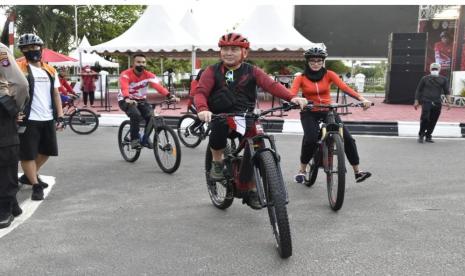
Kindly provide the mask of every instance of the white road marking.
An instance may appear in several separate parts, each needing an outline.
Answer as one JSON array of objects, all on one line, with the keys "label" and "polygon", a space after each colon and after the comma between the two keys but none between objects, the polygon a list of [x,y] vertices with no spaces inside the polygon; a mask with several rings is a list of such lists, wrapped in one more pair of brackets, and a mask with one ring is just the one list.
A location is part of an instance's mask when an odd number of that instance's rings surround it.
[{"label": "white road marking", "polygon": [[[0,238],[1,238],[9,233],[28,219],[32,216],[32,215],[43,201],[35,201],[31,200],[29,195],[28,199],[20,203],[20,207],[22,208],[23,212],[20,216],[16,217],[9,227],[0,230]],[[46,198],[52,189],[55,183],[55,176],[50,176],[40,175],[40,178],[45,182],[49,184],[48,188],[44,189],[44,199]],[[21,176],[22,174],[17,175]]]}]

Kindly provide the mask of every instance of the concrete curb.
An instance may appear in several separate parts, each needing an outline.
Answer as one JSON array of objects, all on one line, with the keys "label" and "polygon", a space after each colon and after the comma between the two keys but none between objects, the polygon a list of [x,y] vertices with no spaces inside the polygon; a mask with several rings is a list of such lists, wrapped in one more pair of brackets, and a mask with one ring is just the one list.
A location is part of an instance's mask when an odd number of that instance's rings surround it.
[{"label": "concrete curb", "polygon": [[[375,121],[348,121],[344,122],[352,134],[361,135],[374,135],[389,136],[414,137],[418,135],[419,125],[418,121],[377,122]],[[284,120],[278,119],[265,120],[262,121],[265,129],[270,132],[302,134],[303,130],[299,119],[288,119]],[[438,122],[433,133],[435,137],[453,138],[465,138],[465,123],[453,122]],[[100,119],[100,126],[118,127],[124,120],[128,120],[128,117],[124,114],[101,114]],[[164,116],[167,123],[172,127],[176,127],[180,116]]]}]

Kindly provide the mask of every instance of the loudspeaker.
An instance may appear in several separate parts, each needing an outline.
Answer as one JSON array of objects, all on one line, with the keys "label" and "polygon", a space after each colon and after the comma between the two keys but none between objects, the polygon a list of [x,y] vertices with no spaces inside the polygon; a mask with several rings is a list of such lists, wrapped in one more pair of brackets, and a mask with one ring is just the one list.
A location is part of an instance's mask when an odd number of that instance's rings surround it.
[{"label": "loudspeaker", "polygon": [[389,38],[388,53],[388,71],[395,72],[425,72],[427,41],[427,33],[391,33]]},{"label": "loudspeaker", "polygon": [[392,71],[388,71],[387,74],[385,91],[385,98],[384,102],[391,104],[413,104],[415,97],[415,92],[418,84],[422,77],[425,75],[424,72],[418,72]]}]

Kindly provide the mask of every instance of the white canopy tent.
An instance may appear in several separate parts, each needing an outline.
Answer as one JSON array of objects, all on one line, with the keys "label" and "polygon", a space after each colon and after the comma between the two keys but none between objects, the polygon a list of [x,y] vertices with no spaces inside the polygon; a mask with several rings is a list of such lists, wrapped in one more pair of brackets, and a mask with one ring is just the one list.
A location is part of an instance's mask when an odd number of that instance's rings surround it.
[{"label": "white canopy tent", "polygon": [[274,6],[268,5],[264,5],[262,6],[257,6],[244,23],[240,24],[236,31],[237,32],[242,34],[248,38],[251,44],[251,50],[256,51],[283,51],[287,50],[294,51],[300,51],[309,47],[312,43],[297,31],[291,24],[285,24],[280,15],[276,10]]},{"label": "white canopy tent", "polygon": [[[191,56],[192,64],[192,72],[194,73],[196,55],[204,57],[217,57],[218,48],[217,44],[218,38],[228,30],[232,30],[234,24],[220,22],[212,26],[212,21],[195,18],[192,12],[187,12],[179,24],[174,24],[161,5],[148,6],[143,15],[123,34],[107,42],[97,45],[88,47],[83,49],[100,53],[125,53],[146,52],[156,55],[161,55],[177,57],[186,57]],[[293,52],[295,59],[301,58],[301,51],[312,43],[304,37],[290,24],[284,23],[274,6],[258,6],[237,30],[250,39],[252,51],[251,57],[258,58],[288,59]]]},{"label": "white canopy tent", "polygon": [[83,52],[83,49],[86,49],[92,46],[91,45],[85,35],[82,40],[77,49],[73,50],[69,55],[69,56],[78,60],[79,61],[70,61],[55,63],[58,66],[78,67],[83,66],[93,66],[97,61],[101,67],[106,68],[119,68],[119,63],[109,61],[95,53],[89,53]]},{"label": "white canopy tent", "polygon": [[195,44],[195,39],[177,24],[173,23],[162,7],[163,6],[148,6],[142,16],[125,32],[121,35],[107,42],[86,48],[86,50],[95,51],[100,53],[107,52],[111,53],[118,52],[122,53],[127,52],[131,53],[138,52],[180,52],[185,51],[190,52]]}]

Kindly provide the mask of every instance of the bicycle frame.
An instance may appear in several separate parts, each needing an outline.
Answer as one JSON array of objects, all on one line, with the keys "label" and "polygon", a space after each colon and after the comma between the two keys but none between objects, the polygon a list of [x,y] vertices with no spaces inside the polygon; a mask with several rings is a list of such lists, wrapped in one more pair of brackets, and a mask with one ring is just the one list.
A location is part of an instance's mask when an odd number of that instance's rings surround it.
[{"label": "bicycle frame", "polygon": [[[258,155],[264,151],[270,151],[276,161],[279,165],[280,157],[276,148],[274,136],[264,133],[263,129],[260,122],[259,117],[254,118],[254,124],[251,129],[247,131],[241,139],[238,148],[233,147],[235,145],[234,138],[229,138],[233,146],[232,152],[227,156],[225,156],[225,162],[228,172],[228,182],[232,184],[234,187],[233,191],[238,192],[237,184],[241,183],[240,178],[243,171],[239,170],[239,175],[235,176],[233,169],[232,163],[237,160],[240,160],[241,164],[247,162],[253,166],[253,171],[258,197],[260,204],[263,208],[267,206],[268,203],[266,199],[265,188],[261,180],[258,161]],[[284,185],[286,205],[289,201],[287,187]],[[281,178],[282,176],[281,168],[278,164],[278,172]],[[249,150],[249,155],[241,154],[245,150]]]}]

